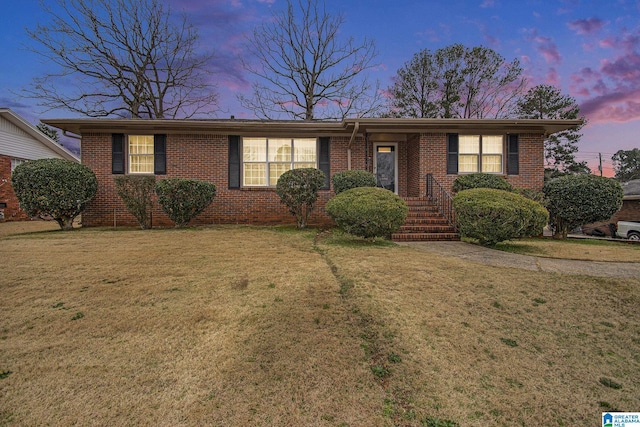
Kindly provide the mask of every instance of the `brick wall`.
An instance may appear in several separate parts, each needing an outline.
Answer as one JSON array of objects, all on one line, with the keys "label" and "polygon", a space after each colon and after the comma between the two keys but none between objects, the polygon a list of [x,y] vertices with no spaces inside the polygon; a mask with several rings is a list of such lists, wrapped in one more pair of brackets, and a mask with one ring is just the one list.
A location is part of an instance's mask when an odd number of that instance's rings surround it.
[{"label": "brick wall", "polygon": [[[192,224],[212,224],[232,223],[271,224],[294,223],[295,219],[281,203],[274,189],[258,188],[228,189],[228,136],[220,134],[168,134],[167,139],[167,174],[156,178],[176,177],[197,179],[215,183],[219,192],[213,202]],[[115,190],[114,177],[111,173],[111,134],[83,134],[82,147],[82,162],[94,171],[98,180],[98,191],[95,199],[89,205],[82,217],[84,226],[137,226],[137,221],[127,211]],[[446,175],[446,133],[429,133],[409,135],[406,142],[398,142],[398,191],[401,196],[420,196],[426,193],[425,175],[431,172],[444,187],[449,189],[457,175]],[[514,186],[541,189],[543,182],[543,145],[542,135],[520,135],[520,175],[506,177]],[[373,142],[357,137],[351,147],[351,168],[373,171]],[[332,137],[330,148],[330,161],[331,175],[347,169],[347,151],[349,137]],[[321,191],[316,208],[310,220],[311,225],[331,224],[331,220],[324,212],[324,205],[333,195],[333,191]],[[153,214],[153,226],[172,226],[171,222],[156,204]]]},{"label": "brick wall", "polygon": [[0,208],[4,216],[4,217],[0,219],[0,222],[8,221],[27,220],[29,219],[25,212],[20,209],[18,200],[11,185],[11,158],[8,156],[4,156],[0,155],[0,203],[6,203],[6,208]]},{"label": "brick wall", "polygon": [[[505,175],[506,179],[516,188],[527,188],[541,191],[544,184],[544,136],[540,134],[519,134],[519,175]],[[420,187],[420,194],[425,194],[426,188],[425,176],[430,173],[446,189],[450,191],[454,181],[458,175],[447,174],[446,168],[447,152],[446,133],[427,133],[419,135],[419,150],[421,159],[419,183]]]}]

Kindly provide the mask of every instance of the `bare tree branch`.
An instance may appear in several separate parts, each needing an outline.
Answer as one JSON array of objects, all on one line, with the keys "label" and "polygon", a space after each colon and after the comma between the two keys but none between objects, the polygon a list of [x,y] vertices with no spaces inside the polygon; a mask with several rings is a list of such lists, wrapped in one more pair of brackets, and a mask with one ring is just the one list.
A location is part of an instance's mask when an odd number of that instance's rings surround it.
[{"label": "bare tree branch", "polygon": [[42,4],[52,22],[38,25],[27,33],[39,46],[33,50],[49,62],[53,71],[35,79],[29,89],[25,90],[28,96],[39,99],[40,105],[50,109],[62,108],[91,117],[108,116],[162,118],[191,117],[197,114],[209,114],[217,108],[217,95],[213,86],[209,83],[205,68],[213,54],[198,55],[198,33],[184,16],[175,24],[170,9],[163,5],[162,0],[56,0],[59,12]]},{"label": "bare tree branch", "polygon": [[368,80],[364,73],[375,66],[373,62],[377,53],[373,41],[366,39],[359,45],[351,38],[344,41],[339,39],[339,32],[344,22],[343,14],[330,15],[318,0],[300,0],[294,4],[292,0],[288,0],[286,10],[274,13],[273,20],[256,28],[248,40],[247,47],[255,63],[243,59],[244,68],[259,79],[253,83],[253,97],[239,96],[241,104],[262,118],[272,119],[284,116],[290,118],[307,120],[320,119],[340,119],[355,115],[360,117],[374,114],[381,107],[379,87]]}]

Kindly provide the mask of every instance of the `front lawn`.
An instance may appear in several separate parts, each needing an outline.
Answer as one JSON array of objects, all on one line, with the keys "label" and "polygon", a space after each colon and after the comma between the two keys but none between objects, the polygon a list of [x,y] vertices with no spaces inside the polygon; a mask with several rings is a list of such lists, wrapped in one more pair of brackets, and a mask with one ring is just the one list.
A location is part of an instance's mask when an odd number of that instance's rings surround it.
[{"label": "front lawn", "polygon": [[177,230],[82,230],[11,235],[0,238],[0,256],[3,261],[0,344],[0,425],[267,425],[372,426],[597,425],[603,410],[637,411],[640,406],[640,280],[591,278],[491,267],[388,244],[366,244],[356,239],[285,228],[214,227]]},{"label": "front lawn", "polygon": [[572,238],[561,240],[549,238],[531,238],[498,243],[494,249],[520,254],[562,259],[613,262],[640,262],[640,244],[635,244],[621,239],[617,241],[591,239],[587,238],[581,239]]}]

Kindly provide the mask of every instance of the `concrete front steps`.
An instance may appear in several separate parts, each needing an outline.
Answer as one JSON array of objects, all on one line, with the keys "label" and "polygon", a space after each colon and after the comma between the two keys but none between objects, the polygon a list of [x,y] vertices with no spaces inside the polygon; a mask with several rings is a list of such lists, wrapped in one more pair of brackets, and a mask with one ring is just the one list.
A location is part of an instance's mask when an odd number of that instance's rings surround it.
[{"label": "concrete front steps", "polygon": [[397,233],[392,234],[392,240],[400,242],[413,241],[459,241],[460,237],[455,228],[451,226],[433,203],[426,198],[411,197],[404,199],[408,206],[409,210],[406,222]]}]

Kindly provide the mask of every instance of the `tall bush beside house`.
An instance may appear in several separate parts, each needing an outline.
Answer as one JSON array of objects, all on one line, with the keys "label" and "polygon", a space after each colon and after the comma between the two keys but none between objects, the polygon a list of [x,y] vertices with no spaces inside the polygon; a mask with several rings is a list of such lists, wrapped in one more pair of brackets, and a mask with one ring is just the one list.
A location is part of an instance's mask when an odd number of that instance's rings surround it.
[{"label": "tall bush beside house", "polygon": [[142,229],[147,229],[151,228],[151,213],[153,205],[152,197],[155,187],[155,176],[145,176],[123,175],[115,177],[115,185],[118,196],[122,199],[127,209],[136,219]]},{"label": "tall bush beside house", "polygon": [[610,218],[619,210],[622,205],[623,191],[620,183],[612,179],[594,175],[580,174],[573,174],[554,179],[545,183],[543,191],[545,195],[550,216],[550,224],[554,231],[554,238],[565,238],[570,230],[583,225],[599,221],[604,221]]},{"label": "tall bush beside house", "polygon": [[187,225],[189,221],[197,216],[212,203],[217,191],[215,184],[203,181],[175,178],[167,178],[157,182],[155,186],[155,190],[158,197],[158,202],[163,210],[175,224],[176,227],[182,227]]},{"label": "tall bush beside house", "polygon": [[342,192],[353,188],[364,187],[376,187],[376,178],[373,173],[363,170],[346,170],[334,174],[332,178],[333,188],[336,195]]},{"label": "tall bush beside house", "polygon": [[94,198],[97,191],[97,180],[92,170],[86,166],[72,161],[61,159],[41,159],[26,162],[19,164],[12,173],[12,185],[22,209],[31,217],[39,217],[43,219],[53,219],[58,223],[62,230],[73,230],[73,221],[85,208],[87,204]]},{"label": "tall bush beside house", "polygon": [[460,175],[455,179],[451,190],[455,193],[465,190],[475,188],[489,188],[509,191],[513,191],[513,188],[509,182],[501,176],[487,173],[472,173],[474,174]]},{"label": "tall bush beside house", "polygon": [[287,171],[280,176],[277,182],[276,189],[276,193],[280,198],[282,203],[287,206],[291,214],[295,216],[298,228],[306,228],[308,223],[308,219],[313,209],[319,195],[319,191],[325,184],[325,173],[315,168],[301,168]]},{"label": "tall bush beside house", "polygon": [[540,235],[549,218],[547,211],[541,204],[515,193],[502,190],[479,188],[460,191],[454,198],[453,202],[456,213],[460,234],[464,237],[477,239],[481,245],[490,246],[505,240]]},{"label": "tall bush beside house", "polygon": [[392,233],[396,232],[405,221],[409,210],[404,200],[389,190],[375,187],[362,187],[344,191],[329,200],[325,207],[326,212],[344,232],[368,239],[379,237],[390,237]]}]

